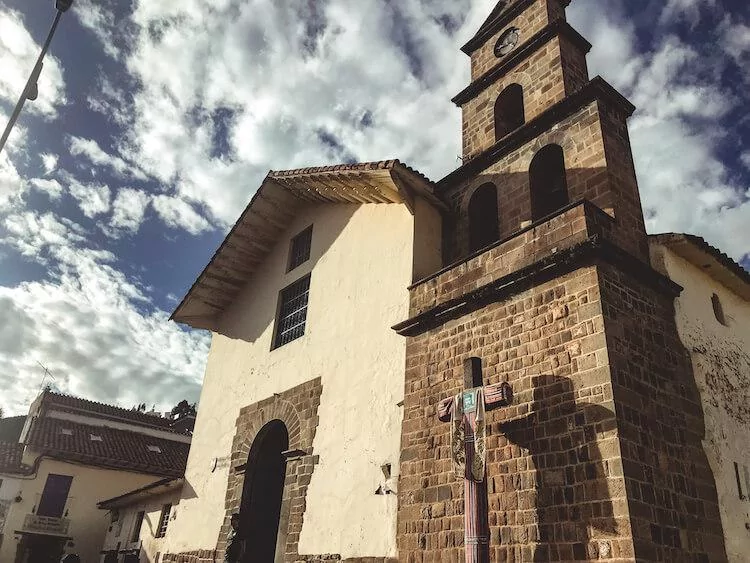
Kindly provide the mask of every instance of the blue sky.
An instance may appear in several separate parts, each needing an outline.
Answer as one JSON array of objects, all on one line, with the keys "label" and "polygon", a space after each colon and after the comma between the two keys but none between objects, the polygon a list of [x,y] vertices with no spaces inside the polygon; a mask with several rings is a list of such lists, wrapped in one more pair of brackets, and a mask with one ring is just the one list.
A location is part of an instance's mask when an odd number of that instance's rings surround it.
[{"label": "blue sky", "polygon": [[[10,414],[24,411],[41,384],[40,361],[52,371],[59,390],[128,406],[143,402],[165,411],[182,398],[197,400],[209,344],[208,334],[184,329],[166,320],[269,170],[356,160],[401,159],[437,180],[457,166],[460,149],[460,113],[449,100],[468,83],[468,60],[457,48],[472,35],[495,4],[489,0],[314,1],[281,4],[262,0],[163,0],[159,1],[77,0],[60,25],[41,77],[39,99],[28,103],[0,163],[0,307],[5,321],[0,330],[0,407]],[[747,115],[750,59],[750,7],[737,0],[573,0],[568,19],[595,46],[588,58],[591,76],[601,74],[639,107],[629,126],[649,232],[679,231],[696,233],[750,267],[750,119]],[[4,125],[54,16],[52,0],[0,0],[0,123]]]}]

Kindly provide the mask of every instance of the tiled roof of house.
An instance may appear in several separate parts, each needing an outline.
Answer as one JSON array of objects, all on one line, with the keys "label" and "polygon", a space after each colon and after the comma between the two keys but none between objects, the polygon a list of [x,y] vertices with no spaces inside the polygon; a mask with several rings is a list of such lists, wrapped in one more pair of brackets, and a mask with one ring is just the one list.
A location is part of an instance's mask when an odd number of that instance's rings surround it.
[{"label": "tiled roof of house", "polygon": [[48,408],[52,407],[58,410],[79,412],[83,411],[108,418],[123,420],[145,426],[160,428],[168,431],[172,422],[170,419],[124,408],[49,391],[45,391],[42,406]]},{"label": "tiled roof of house", "polygon": [[115,469],[151,474],[166,477],[179,477],[184,475],[190,444],[158,438],[135,432],[99,426],[93,426],[50,418],[36,418],[33,423],[26,444],[44,455],[49,455],[55,458]]},{"label": "tiled roof of house", "polygon": [[17,442],[0,442],[0,473],[17,473],[22,472],[25,468],[21,463],[24,445]]},{"label": "tiled roof of house", "polygon": [[299,176],[321,174],[333,172],[352,172],[382,170],[391,170],[397,167],[402,168],[416,175],[429,185],[435,185],[428,177],[417,170],[403,163],[398,159],[387,160],[358,163],[341,164],[276,171],[270,171],[268,176],[272,178],[280,178],[294,176]]}]

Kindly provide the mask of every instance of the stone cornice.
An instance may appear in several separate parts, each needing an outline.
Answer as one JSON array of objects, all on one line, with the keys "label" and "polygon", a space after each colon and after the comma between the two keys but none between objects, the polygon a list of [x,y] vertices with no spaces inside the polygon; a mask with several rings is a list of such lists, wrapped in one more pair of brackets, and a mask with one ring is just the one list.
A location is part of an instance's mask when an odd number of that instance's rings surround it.
[{"label": "stone cornice", "polygon": [[577,92],[567,97],[549,108],[473,158],[468,162],[446,176],[437,183],[437,192],[443,190],[452,185],[476,174],[487,168],[508,154],[534,139],[555,125],[593,101],[598,100],[617,106],[628,118],[635,110],[635,106],[598,75]]},{"label": "stone cornice", "polygon": [[679,295],[682,290],[680,286],[598,234],[594,234],[580,243],[541,259],[508,275],[501,277],[458,298],[447,301],[393,326],[393,330],[403,336],[415,336],[494,302],[498,302],[540,284],[585,266],[600,263],[609,263],[628,273],[647,285],[673,298]]},{"label": "stone cornice", "polygon": [[460,106],[474,98],[510,70],[531,56],[547,43],[556,37],[562,36],[569,40],[586,53],[590,51],[592,45],[564,20],[557,20],[538,32],[516,50],[478,78],[452,99],[453,104]]}]

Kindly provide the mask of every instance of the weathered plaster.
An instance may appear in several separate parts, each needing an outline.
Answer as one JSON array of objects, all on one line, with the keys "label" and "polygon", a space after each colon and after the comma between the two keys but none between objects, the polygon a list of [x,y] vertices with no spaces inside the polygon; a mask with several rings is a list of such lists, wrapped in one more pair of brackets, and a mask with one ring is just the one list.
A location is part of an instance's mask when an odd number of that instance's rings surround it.
[{"label": "weathered plaster", "polygon": [[[395,556],[396,495],[374,495],[383,478],[380,465],[391,463],[395,473],[398,464],[402,413],[398,403],[402,400],[405,341],[389,328],[408,315],[408,287],[413,275],[414,218],[405,206],[395,204],[335,205],[312,206],[301,212],[221,322],[220,333],[213,336],[186,477],[180,516],[168,537],[168,552],[178,553],[215,548],[225,516],[225,500],[230,454],[240,409],[318,377],[322,379],[322,396],[312,454],[319,456],[306,496],[306,509],[298,546],[300,554],[339,554],[342,558]],[[312,270],[305,336],[277,349],[271,347],[279,291]],[[291,272],[285,272],[290,239],[312,223],[313,227],[311,259]]]},{"label": "weathered plaster", "polygon": [[[652,259],[655,265],[685,289],[676,301],[676,317],[679,334],[691,356],[695,376],[701,396],[706,428],[704,446],[715,478],[729,562],[745,562],[750,551],[750,498],[740,499],[736,480],[734,463],[739,463],[743,487],[749,487],[743,469],[750,466],[750,304],[693,264],[660,245],[652,245]],[[718,295],[722,304],[728,326],[721,325],[714,316],[711,299],[713,293]]]}]

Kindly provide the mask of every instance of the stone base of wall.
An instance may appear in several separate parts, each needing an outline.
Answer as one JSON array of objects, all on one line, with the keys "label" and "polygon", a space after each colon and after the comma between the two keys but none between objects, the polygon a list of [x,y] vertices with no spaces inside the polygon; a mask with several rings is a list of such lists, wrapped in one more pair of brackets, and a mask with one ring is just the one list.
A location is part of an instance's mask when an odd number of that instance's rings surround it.
[{"label": "stone base of wall", "polygon": [[[300,556],[292,563],[328,563],[332,562],[349,563],[398,563],[398,559],[394,558],[378,557],[369,557],[342,559],[340,555],[334,554],[327,554],[325,555],[306,555]],[[177,554],[165,554],[160,563],[218,563],[222,561],[217,551],[213,550],[200,550]]]},{"label": "stone base of wall", "polygon": [[199,550],[178,554],[166,554],[161,558],[161,563],[214,563],[221,560],[218,557],[218,553],[214,550]]}]

